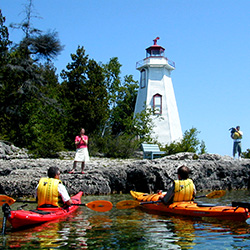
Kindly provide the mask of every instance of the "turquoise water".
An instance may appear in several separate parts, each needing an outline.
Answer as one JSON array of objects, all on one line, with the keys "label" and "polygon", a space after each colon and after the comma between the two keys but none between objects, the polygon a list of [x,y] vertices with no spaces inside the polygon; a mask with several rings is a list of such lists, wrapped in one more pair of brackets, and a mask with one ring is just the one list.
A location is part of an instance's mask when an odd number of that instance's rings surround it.
[{"label": "turquoise water", "polygon": [[[40,226],[28,229],[17,231],[12,231],[9,224],[5,236],[0,236],[0,248],[5,249],[109,249],[182,249],[250,249],[250,221],[244,222],[222,221],[216,219],[179,217],[145,212],[139,209],[135,209],[119,210],[115,208],[108,212],[104,213],[100,213],[93,211],[86,207],[80,207],[77,211],[65,219],[58,221],[44,224]],[[223,198],[217,199],[199,199],[205,202],[211,202],[223,204],[230,204],[232,200],[237,201],[250,201],[249,191],[236,191],[228,192]],[[130,195],[113,195],[109,196],[91,196],[83,197],[82,201],[86,203],[91,201],[100,199],[109,200],[114,204],[122,200],[131,199]],[[17,203],[11,206],[14,210],[18,205]],[[35,208],[35,205],[29,205],[28,208]]]}]

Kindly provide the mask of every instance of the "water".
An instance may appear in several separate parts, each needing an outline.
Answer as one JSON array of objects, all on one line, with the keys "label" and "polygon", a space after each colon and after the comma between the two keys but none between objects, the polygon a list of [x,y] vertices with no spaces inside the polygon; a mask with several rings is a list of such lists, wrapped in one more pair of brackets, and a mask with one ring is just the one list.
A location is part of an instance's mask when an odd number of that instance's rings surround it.
[{"label": "water", "polygon": [[[192,218],[177,216],[171,216],[160,214],[146,212],[139,209],[135,209],[119,210],[115,208],[108,212],[104,213],[100,213],[93,211],[86,207],[80,207],[77,211],[66,218],[59,221],[47,223],[37,227],[16,231],[12,231],[8,223],[6,236],[0,236],[0,249],[107,249],[195,249],[250,249],[250,221],[244,222],[224,221],[220,221],[216,219],[200,218]],[[211,202],[223,204],[230,204],[232,200],[249,202],[249,191],[233,191],[228,193],[220,199],[199,199],[205,202]],[[87,196],[82,199],[85,203],[99,199],[109,200],[114,204],[122,200],[132,199],[130,195],[113,195],[109,196]],[[25,208],[34,209],[36,205],[30,204]],[[21,205],[17,203],[10,206],[14,209]]]}]

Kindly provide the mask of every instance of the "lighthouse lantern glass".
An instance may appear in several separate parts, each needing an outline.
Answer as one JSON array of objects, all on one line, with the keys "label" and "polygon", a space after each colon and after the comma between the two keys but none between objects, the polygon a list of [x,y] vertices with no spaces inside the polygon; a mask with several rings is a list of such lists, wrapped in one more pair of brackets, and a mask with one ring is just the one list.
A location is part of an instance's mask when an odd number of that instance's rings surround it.
[{"label": "lighthouse lantern glass", "polygon": [[151,48],[147,50],[146,57],[159,57],[164,56],[164,50],[160,48]]}]

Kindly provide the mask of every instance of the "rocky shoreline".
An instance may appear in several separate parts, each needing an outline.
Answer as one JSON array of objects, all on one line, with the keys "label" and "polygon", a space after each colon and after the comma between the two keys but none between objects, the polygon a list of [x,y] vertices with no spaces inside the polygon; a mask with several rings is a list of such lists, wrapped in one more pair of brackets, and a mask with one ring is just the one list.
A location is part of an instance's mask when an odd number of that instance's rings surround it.
[{"label": "rocky shoreline", "polygon": [[176,179],[176,170],[179,166],[184,165],[188,166],[192,172],[191,178],[192,178],[198,191],[206,191],[218,189],[228,190],[245,189],[250,189],[250,159],[235,160],[229,156],[223,156],[212,154],[197,155],[192,153],[181,153],[153,160],[139,159],[114,159],[91,157],[89,163],[87,164],[85,174],[80,174],[80,163],[75,174],[67,174],[72,167],[74,152],[61,153],[61,159],[32,159],[28,154],[27,150],[18,148],[0,141],[0,194],[4,194],[12,197],[33,196],[35,188],[40,178],[47,175],[47,169],[51,166],[58,166],[61,171],[61,179],[72,196],[79,191],[83,191],[87,195],[94,195],[118,193],[127,193],[131,190],[146,192],[155,192],[158,190],[167,190],[170,186],[173,179]]}]

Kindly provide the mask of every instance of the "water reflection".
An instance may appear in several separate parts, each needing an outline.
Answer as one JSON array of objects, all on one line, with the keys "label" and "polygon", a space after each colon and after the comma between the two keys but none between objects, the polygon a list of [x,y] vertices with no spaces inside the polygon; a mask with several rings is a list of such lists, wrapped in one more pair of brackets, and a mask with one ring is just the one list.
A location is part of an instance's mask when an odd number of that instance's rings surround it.
[{"label": "water reflection", "polygon": [[[16,231],[12,231],[8,223],[7,235],[1,237],[0,246],[1,249],[104,249],[177,249],[249,249],[250,241],[250,225],[246,223],[231,221],[218,221],[217,219],[205,218],[191,218],[183,216],[176,216],[159,213],[152,213],[137,209],[119,210],[115,208],[106,213],[99,213],[91,210],[85,207],[80,207],[76,212],[63,219],[44,224],[40,226],[23,230]],[[238,201],[248,201],[249,193],[246,191],[229,192],[225,197],[215,201],[215,203],[228,204],[233,200]],[[98,199],[109,200],[114,204],[122,200],[131,199],[130,195],[114,195],[93,197],[95,196],[82,197],[85,203]],[[205,198],[203,202],[208,202]],[[34,209],[33,206],[28,209]]]}]

